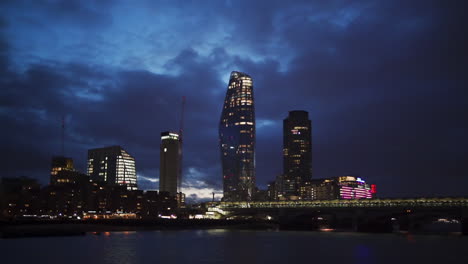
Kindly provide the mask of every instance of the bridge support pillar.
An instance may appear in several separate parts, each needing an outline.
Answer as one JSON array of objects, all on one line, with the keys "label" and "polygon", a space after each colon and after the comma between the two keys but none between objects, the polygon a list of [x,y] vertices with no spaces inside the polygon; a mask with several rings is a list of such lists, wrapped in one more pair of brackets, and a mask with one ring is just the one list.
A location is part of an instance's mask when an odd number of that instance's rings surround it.
[{"label": "bridge support pillar", "polygon": [[411,233],[415,233],[417,231],[417,227],[416,220],[414,215],[409,215],[408,218],[408,232]]},{"label": "bridge support pillar", "polygon": [[461,218],[461,231],[462,235],[468,235],[468,208],[464,208],[462,211]]},{"label": "bridge support pillar", "polygon": [[364,213],[363,210],[359,209],[354,212],[352,220],[352,228],[354,232],[360,232],[362,231],[363,217]]},{"label": "bridge support pillar", "polygon": [[406,214],[399,216],[397,222],[399,232],[400,231],[414,232],[415,230],[416,224],[415,217],[411,214]]},{"label": "bridge support pillar", "polygon": [[462,218],[461,223],[462,235],[468,235],[468,217],[464,217],[466,218]]}]

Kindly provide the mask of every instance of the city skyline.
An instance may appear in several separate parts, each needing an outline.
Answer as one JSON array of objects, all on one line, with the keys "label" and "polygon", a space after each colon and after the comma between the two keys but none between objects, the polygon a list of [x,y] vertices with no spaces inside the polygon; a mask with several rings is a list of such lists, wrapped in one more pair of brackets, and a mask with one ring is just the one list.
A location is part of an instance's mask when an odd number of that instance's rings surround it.
[{"label": "city skyline", "polygon": [[[261,4],[249,3],[249,11],[241,8],[246,5],[226,2],[195,5],[185,4],[183,10],[177,3],[154,5],[140,2],[129,7],[123,2],[103,3],[81,3],[70,1],[60,4],[16,1],[0,3],[0,60],[2,143],[3,177],[27,176],[37,178],[44,184],[49,181],[51,157],[59,154],[72,158],[77,171],[86,172],[86,150],[120,144],[137,160],[138,183],[144,189],[157,189],[160,133],[168,130],[177,131],[180,112],[177,106],[182,95],[187,97],[186,125],[184,131],[184,190],[210,200],[212,191],[222,193],[221,166],[219,161],[218,132],[219,118],[229,73],[233,70],[247,73],[255,80],[256,125],[256,182],[262,189],[282,171],[282,121],[289,110],[307,110],[314,125],[313,165],[315,178],[358,175],[379,187],[379,196],[464,196],[468,180],[465,150],[468,146],[467,131],[466,85],[467,37],[462,33],[465,20],[460,2],[402,1],[379,3],[368,1],[317,3],[302,2]],[[65,152],[61,153],[61,117],[65,116]]]}]

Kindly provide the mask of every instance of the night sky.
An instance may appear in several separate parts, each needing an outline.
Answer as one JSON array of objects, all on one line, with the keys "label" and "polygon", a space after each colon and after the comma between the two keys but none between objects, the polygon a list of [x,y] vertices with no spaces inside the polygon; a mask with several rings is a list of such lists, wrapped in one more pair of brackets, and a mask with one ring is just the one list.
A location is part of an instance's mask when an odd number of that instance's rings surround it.
[{"label": "night sky", "polygon": [[212,190],[222,193],[222,180],[217,130],[230,72],[234,70],[246,73],[253,77],[257,127],[256,168],[258,186],[263,188],[282,171],[282,121],[290,110],[307,110],[313,125],[313,178],[358,175],[377,186],[380,197],[449,196],[468,196],[468,18],[466,1],[396,1],[95,1],[4,1],[0,2],[0,69],[1,177],[27,176],[37,178],[45,185],[48,181],[52,155],[61,154],[61,118],[65,116],[66,130],[65,155],[74,158],[76,168],[85,172],[87,149],[119,144],[135,157],[140,188],[158,189],[160,132],[168,130],[178,131],[182,95],[186,97],[184,162],[185,192],[191,199],[209,197]]}]

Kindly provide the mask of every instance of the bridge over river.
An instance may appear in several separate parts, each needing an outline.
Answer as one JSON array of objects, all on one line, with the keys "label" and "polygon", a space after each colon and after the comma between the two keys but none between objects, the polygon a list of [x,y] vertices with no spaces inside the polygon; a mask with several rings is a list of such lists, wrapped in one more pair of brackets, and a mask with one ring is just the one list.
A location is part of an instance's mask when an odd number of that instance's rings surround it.
[{"label": "bridge over river", "polygon": [[333,228],[351,228],[357,231],[382,232],[388,232],[396,230],[418,231],[423,227],[437,222],[444,223],[458,224],[463,234],[468,234],[468,198],[460,198],[444,197],[442,198],[420,198],[386,199],[335,200],[293,201],[267,201],[259,202],[255,201],[235,202],[214,202],[208,203],[208,210],[216,213],[225,218],[254,217],[267,217],[285,226],[318,228],[322,226],[327,226]]}]

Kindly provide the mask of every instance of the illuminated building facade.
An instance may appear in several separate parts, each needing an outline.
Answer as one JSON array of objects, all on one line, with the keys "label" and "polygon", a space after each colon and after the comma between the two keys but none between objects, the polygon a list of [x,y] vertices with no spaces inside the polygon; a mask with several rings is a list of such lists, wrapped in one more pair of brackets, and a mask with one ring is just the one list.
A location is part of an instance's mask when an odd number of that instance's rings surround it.
[{"label": "illuminated building facade", "polygon": [[83,184],[90,181],[87,175],[75,170],[73,163],[73,159],[61,156],[57,156],[52,158],[51,174],[50,181],[50,185],[56,186],[60,185],[79,184]]},{"label": "illuminated building facade", "polygon": [[311,122],[308,117],[308,112],[299,110],[297,111],[290,111],[288,117],[283,122],[283,170],[284,168],[283,192],[286,197],[298,197],[300,194],[300,187],[306,182],[310,181],[312,174],[311,130]]},{"label": "illuminated building facade", "polygon": [[369,199],[375,197],[376,189],[375,184],[370,185],[360,178],[353,176],[343,176],[324,179],[317,179],[306,182],[300,187],[300,195],[302,200],[330,200],[343,199],[347,200],[356,199]]},{"label": "illuminated building facade", "polygon": [[276,201],[278,196],[276,185],[276,182],[274,181],[270,182],[269,182],[267,186],[267,192],[268,200],[271,201]]},{"label": "illuminated building facade", "polygon": [[252,78],[248,75],[244,73],[233,71],[230,76],[230,78],[222,112],[219,128],[219,134],[221,157],[222,164],[224,201],[242,201],[251,200],[255,190],[255,117],[253,87]]},{"label": "illuminated building facade", "polygon": [[137,178],[135,164],[135,159],[120,146],[112,146],[108,147],[88,150],[88,158],[87,173],[93,181],[104,182],[110,185],[114,185],[127,186],[127,190],[137,190]]},{"label": "illuminated building facade", "polygon": [[312,182],[313,181],[305,181],[300,187],[300,192],[299,196],[304,200],[315,200],[317,196],[316,192],[317,190],[314,186]]},{"label": "illuminated building facade", "polygon": [[336,181],[332,179],[325,179],[321,180],[317,180],[315,185],[312,185],[313,190],[312,194],[313,194],[312,200],[332,200],[339,199],[339,188]]},{"label": "illuminated building facade", "polygon": [[352,176],[344,176],[335,178],[338,186],[339,186],[339,199],[368,199],[372,198],[375,191],[375,184],[373,188],[363,180],[361,178]]},{"label": "illuminated building facade", "polygon": [[4,216],[10,218],[10,217],[28,215],[33,215],[38,213],[43,203],[40,197],[41,188],[37,180],[35,179],[25,177],[17,178],[12,178],[0,177],[0,219]]},{"label": "illuminated building facade", "polygon": [[285,199],[283,191],[284,187],[284,175],[282,174],[278,174],[275,179],[275,200],[285,200]]},{"label": "illuminated building facade", "polygon": [[55,185],[64,181],[60,175],[64,175],[63,171],[64,172],[73,172],[74,170],[74,166],[73,161],[71,158],[60,156],[56,156],[52,158],[51,171],[50,183],[51,185]]},{"label": "illuminated building facade", "polygon": [[160,159],[160,169],[159,192],[166,192],[173,196],[177,195],[180,183],[181,178],[180,171],[181,144],[179,134],[171,132],[161,132]]}]

